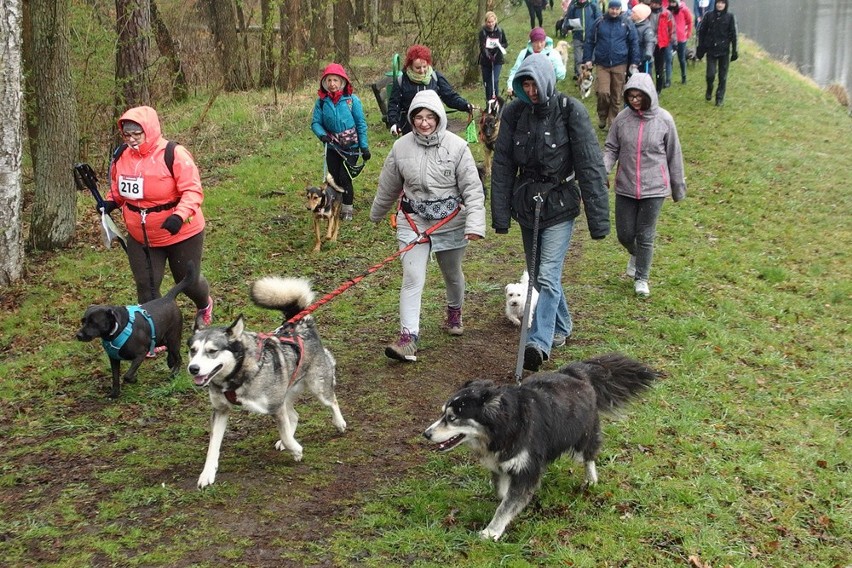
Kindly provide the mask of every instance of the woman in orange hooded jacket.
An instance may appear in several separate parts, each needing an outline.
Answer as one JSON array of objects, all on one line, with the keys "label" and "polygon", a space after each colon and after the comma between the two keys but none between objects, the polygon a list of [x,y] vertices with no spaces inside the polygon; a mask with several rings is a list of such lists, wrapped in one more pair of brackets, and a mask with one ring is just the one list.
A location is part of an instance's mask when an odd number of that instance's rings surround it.
[{"label": "woman in orange hooded jacket", "polygon": [[184,291],[197,307],[196,323],[206,325],[212,321],[212,300],[209,295],[209,286],[201,271],[205,221],[201,208],[204,195],[197,166],[188,150],[179,145],[174,147],[174,161],[171,168],[166,164],[166,149],[169,141],[162,137],[159,118],[155,110],[147,105],[128,109],[118,120],[118,127],[126,146],[112,165],[110,175],[110,190],[105,206],[106,214],[120,207],[128,231],[127,252],[140,304],[161,296],[160,289],[167,259],[174,280],[179,283],[186,274],[188,261],[194,262],[199,274],[198,280]]}]

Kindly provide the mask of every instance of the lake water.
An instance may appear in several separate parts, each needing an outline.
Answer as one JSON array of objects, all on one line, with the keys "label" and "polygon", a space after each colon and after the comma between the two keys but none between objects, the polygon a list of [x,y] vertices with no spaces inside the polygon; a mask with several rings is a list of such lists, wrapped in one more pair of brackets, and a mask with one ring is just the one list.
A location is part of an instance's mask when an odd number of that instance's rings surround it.
[{"label": "lake water", "polygon": [[776,58],[794,64],[802,73],[811,77],[821,86],[834,82],[842,84],[852,95],[852,0],[733,0],[730,5],[730,11],[736,16],[739,32],[755,41]]}]

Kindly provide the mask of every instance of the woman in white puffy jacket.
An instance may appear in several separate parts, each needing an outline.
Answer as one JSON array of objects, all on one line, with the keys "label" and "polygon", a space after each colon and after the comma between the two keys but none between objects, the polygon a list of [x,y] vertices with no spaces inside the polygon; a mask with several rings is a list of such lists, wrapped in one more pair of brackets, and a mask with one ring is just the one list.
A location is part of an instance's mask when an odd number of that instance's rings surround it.
[{"label": "woman in white puffy jacket", "polygon": [[485,237],[484,189],[471,153],[465,141],[446,129],[447,119],[442,102],[435,91],[427,90],[416,93],[407,116],[413,130],[397,140],[385,161],[379,179],[378,189],[371,208],[370,219],[379,223],[393,208],[398,208],[396,216],[396,234],[400,250],[431,229],[428,241],[415,246],[402,255],[403,279],[400,295],[400,338],[386,347],[385,354],[390,358],[408,362],[416,361],[420,329],[420,308],[430,250],[434,253],[446,284],[447,310],[446,329],[452,335],[461,335],[463,331],[461,313],[464,300],[465,284],[462,263],[467,242]]}]

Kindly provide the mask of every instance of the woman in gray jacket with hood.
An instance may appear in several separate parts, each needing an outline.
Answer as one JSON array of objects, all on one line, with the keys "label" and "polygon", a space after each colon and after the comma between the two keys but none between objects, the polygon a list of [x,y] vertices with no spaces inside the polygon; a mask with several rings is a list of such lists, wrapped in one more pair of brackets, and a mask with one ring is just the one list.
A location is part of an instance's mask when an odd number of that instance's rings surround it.
[{"label": "woman in gray jacket with hood", "polygon": [[384,163],[379,179],[378,189],[371,208],[370,219],[377,223],[399,204],[395,219],[399,249],[403,248],[431,229],[428,241],[415,246],[402,255],[403,279],[400,295],[400,339],[386,347],[385,354],[390,358],[406,362],[415,362],[420,332],[420,309],[430,251],[434,252],[446,285],[447,303],[446,329],[452,335],[463,334],[462,315],[465,287],[462,262],[468,241],[483,238],[485,234],[484,190],[474,160],[465,140],[446,130],[447,120],[442,101],[434,90],[424,90],[414,95],[407,118],[413,129],[396,141]]},{"label": "woman in gray jacket with hood", "polygon": [[686,191],[682,152],[675,123],[669,112],[659,106],[658,97],[652,77],[645,73],[635,73],[627,82],[624,89],[624,100],[628,105],[615,118],[605,141],[604,158],[607,175],[618,162],[615,179],[615,216],[618,241],[631,253],[625,274],[634,280],[635,294],[645,297],[649,296],[649,275],[657,221],[665,198],[671,196],[676,203],[685,197]]}]

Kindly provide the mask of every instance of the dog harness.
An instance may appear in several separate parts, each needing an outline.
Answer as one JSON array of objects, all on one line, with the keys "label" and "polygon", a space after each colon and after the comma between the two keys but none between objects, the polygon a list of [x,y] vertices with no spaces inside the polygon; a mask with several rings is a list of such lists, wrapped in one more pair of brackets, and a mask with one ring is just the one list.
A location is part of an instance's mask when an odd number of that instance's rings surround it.
[{"label": "dog harness", "polygon": [[[301,336],[297,335],[293,335],[291,331],[283,330],[283,326],[271,334],[257,334],[258,362],[262,359],[265,344],[267,340],[279,341],[282,344],[291,346],[294,350],[297,358],[296,365],[290,377],[288,384],[288,388],[292,386],[296,379],[299,373],[303,359],[302,354],[304,350],[304,342]],[[228,381],[225,388],[223,388],[222,393],[230,404],[238,406],[242,404],[237,397],[236,391],[242,384],[234,384]],[[235,373],[242,367],[242,358],[241,360]]]},{"label": "dog harness", "polygon": [[140,305],[134,305],[130,306],[126,306],[128,313],[128,322],[118,335],[111,340],[102,339],[102,344],[108,356],[112,359],[117,360],[123,359],[119,354],[119,351],[130,337],[135,319],[137,313],[146,319],[150,328],[151,337],[149,353],[153,353],[156,345],[156,335],[154,322],[150,315]]}]

